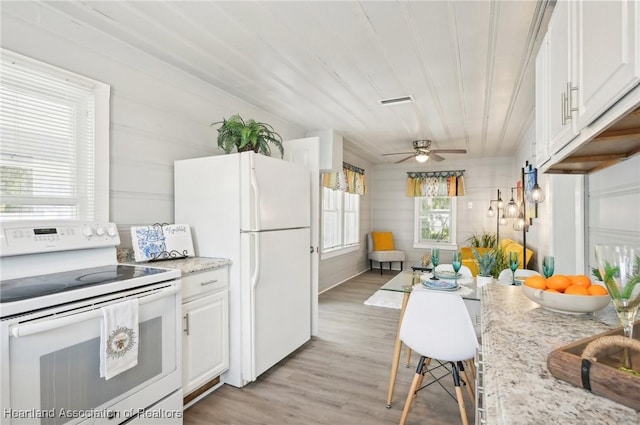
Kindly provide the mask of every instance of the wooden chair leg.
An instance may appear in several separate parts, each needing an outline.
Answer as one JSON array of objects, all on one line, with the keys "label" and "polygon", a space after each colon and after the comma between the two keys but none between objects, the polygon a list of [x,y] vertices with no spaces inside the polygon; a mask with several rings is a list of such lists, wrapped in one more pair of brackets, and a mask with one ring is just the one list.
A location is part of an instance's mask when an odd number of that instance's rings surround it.
[{"label": "wooden chair leg", "polygon": [[407,416],[418,389],[421,383],[423,378],[424,368],[423,369],[426,359],[426,358],[421,356],[413,379],[405,403],[400,420],[399,425],[404,425],[406,422]]},{"label": "wooden chair leg", "polygon": [[[471,383],[471,386],[474,390],[474,394],[475,392],[476,384],[475,379],[476,381],[476,372],[474,364],[474,359],[470,359],[464,362],[466,366],[468,379]],[[475,405],[475,396],[473,399]]]},{"label": "wooden chair leg", "polygon": [[426,358],[424,362],[424,364],[422,368],[422,372],[420,376],[418,384],[418,388],[422,387],[422,385],[424,378],[425,374],[427,371],[431,361],[431,358]]},{"label": "wooden chair leg", "polygon": [[467,391],[469,394],[471,398],[471,400],[475,400],[474,390],[473,386],[474,386],[472,379],[470,378],[470,374],[467,373],[464,366],[464,362],[458,362],[458,366],[459,370],[463,376],[464,380],[466,384]]},{"label": "wooden chair leg", "polygon": [[411,355],[412,351],[410,347],[407,346],[406,349],[406,366],[407,368],[410,367]]},{"label": "wooden chair leg", "polygon": [[468,418],[466,412],[462,391],[460,387],[460,378],[458,368],[454,362],[451,362],[453,378],[454,379],[455,391],[460,413],[461,418],[463,425],[468,425]]}]

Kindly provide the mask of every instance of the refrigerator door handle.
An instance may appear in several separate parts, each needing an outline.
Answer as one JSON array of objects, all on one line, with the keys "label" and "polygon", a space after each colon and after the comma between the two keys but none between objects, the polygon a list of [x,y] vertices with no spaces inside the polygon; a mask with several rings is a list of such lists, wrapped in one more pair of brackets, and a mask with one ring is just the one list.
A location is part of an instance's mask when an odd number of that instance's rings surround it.
[{"label": "refrigerator door handle", "polygon": [[254,291],[258,282],[260,271],[261,264],[260,261],[260,233],[252,233],[253,240],[254,267],[251,277],[251,287]]},{"label": "refrigerator door handle", "polygon": [[261,231],[260,218],[260,190],[257,178],[254,170],[252,167],[251,172],[250,180],[251,190],[254,196],[253,210],[253,214],[254,224],[251,230],[257,231]]}]

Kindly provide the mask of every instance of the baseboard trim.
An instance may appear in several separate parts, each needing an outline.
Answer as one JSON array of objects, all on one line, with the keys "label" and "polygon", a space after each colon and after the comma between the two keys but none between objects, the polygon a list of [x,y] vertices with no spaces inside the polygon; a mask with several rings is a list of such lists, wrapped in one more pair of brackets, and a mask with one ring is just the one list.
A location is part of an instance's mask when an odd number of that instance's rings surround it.
[{"label": "baseboard trim", "polygon": [[331,286],[325,289],[318,293],[319,295],[342,284],[351,279],[369,271],[369,268],[367,268],[363,270],[339,282],[338,282]]}]

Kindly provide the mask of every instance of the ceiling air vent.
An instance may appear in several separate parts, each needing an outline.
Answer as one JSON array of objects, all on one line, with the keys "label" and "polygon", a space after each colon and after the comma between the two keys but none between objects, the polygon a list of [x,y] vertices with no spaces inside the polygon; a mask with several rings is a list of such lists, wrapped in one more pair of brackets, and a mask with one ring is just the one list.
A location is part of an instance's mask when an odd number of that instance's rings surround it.
[{"label": "ceiling air vent", "polygon": [[405,96],[394,98],[383,99],[379,100],[380,104],[384,106],[399,104],[404,103],[409,103],[414,101],[413,97],[410,95],[406,96]]}]

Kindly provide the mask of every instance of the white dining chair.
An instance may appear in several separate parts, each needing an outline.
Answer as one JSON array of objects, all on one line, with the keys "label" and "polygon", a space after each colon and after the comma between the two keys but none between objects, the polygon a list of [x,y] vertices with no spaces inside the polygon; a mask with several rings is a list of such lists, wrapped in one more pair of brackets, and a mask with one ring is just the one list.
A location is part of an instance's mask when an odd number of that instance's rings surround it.
[{"label": "white dining chair", "polygon": [[[410,295],[401,325],[400,334],[401,341],[421,356],[404,406],[399,425],[404,425],[414,398],[421,386],[425,375],[432,359],[450,363],[458,406],[463,424],[468,425],[468,421],[461,386],[460,374],[462,374],[470,397],[475,403],[474,390],[474,370],[473,361],[478,345],[474,328],[462,298],[458,295],[449,293],[426,290],[413,290]],[[469,373],[465,369],[465,362]],[[441,325],[446,321],[446,326]]]},{"label": "white dining chair", "polygon": [[[453,268],[452,264],[441,264],[436,267],[436,276],[438,272],[444,271],[448,271],[453,272]],[[473,275],[470,269],[466,266],[462,265],[458,273],[459,273],[463,276],[473,278]]]},{"label": "white dining chair", "polygon": [[[522,269],[516,269],[515,274],[516,278],[520,277],[524,277],[524,278],[535,275],[540,275],[540,273],[534,270]],[[505,269],[500,272],[498,277],[498,281],[506,282],[507,281],[511,282],[513,275],[511,269]]]}]

